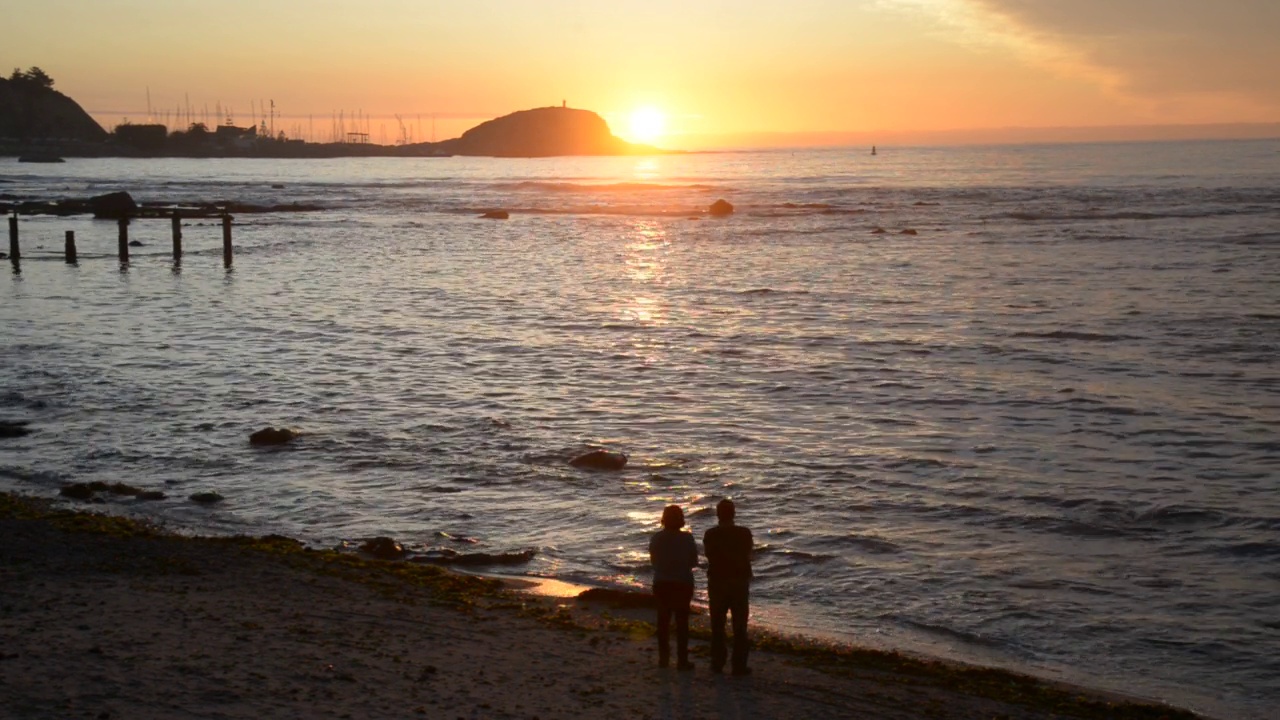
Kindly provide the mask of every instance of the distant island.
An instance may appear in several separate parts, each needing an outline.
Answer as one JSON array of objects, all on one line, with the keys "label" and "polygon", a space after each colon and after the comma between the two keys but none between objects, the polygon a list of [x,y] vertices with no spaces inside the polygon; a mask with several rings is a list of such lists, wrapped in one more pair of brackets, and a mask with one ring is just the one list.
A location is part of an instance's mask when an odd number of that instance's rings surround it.
[{"label": "distant island", "polygon": [[506,157],[547,157],[551,156],[652,154],[662,151],[650,146],[629,143],[614,136],[604,119],[594,112],[560,106],[520,111],[485,122],[467,131],[459,138],[436,143],[404,146],[408,148],[420,147],[427,150],[457,155]]},{"label": "distant island", "polygon": [[480,156],[532,158],[536,157],[656,154],[666,152],[652,146],[630,143],[613,135],[605,120],[592,111],[561,106],[523,110],[482,123],[455,139],[424,143],[381,145],[367,142],[367,136],[354,137],[351,142],[314,143],[288,138],[282,133],[273,137],[265,127],[220,125],[211,130],[204,123],[193,123],[185,130],[171,131],[163,124],[121,124],[108,133],[71,98],[53,89],[53,79],[35,66],[27,71],[15,70],[8,79],[0,78],[0,156],[39,157],[237,157],[260,158],[404,157]]}]

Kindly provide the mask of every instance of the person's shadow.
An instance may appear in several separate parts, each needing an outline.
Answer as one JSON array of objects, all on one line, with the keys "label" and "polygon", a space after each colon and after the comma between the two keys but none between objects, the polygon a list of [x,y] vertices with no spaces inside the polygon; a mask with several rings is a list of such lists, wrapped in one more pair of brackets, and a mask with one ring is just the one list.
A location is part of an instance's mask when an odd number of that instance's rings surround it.
[{"label": "person's shadow", "polygon": [[[663,673],[659,683],[656,719],[662,720],[681,720],[701,715],[697,710],[693,689],[695,683],[706,683],[709,679],[704,675],[700,677],[692,673],[675,672]],[[732,678],[725,676],[713,676],[709,681],[715,685],[714,717],[726,720],[757,720],[764,717],[757,708],[750,680]]]},{"label": "person's shadow", "polygon": [[764,717],[758,710],[753,693],[753,687],[750,678],[731,678],[723,676],[717,676],[713,678],[716,688],[716,707],[717,717],[729,720],[753,720]]},{"label": "person's shadow", "polygon": [[695,706],[692,695],[693,673],[685,672],[663,672],[659,681],[658,700],[658,711],[656,717],[660,720],[678,720],[695,716]]}]

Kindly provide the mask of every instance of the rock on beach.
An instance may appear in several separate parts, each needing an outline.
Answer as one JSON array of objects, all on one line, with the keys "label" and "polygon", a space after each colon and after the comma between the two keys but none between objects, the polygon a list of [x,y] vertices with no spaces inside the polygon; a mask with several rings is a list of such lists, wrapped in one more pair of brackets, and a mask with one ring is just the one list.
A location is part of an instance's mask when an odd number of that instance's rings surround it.
[{"label": "rock on beach", "polygon": [[110,484],[100,481],[95,481],[86,483],[82,482],[68,484],[62,487],[58,493],[62,496],[77,500],[89,501],[94,499],[97,493],[107,493],[112,495],[132,497],[143,499],[162,499],[165,495],[157,491],[145,491],[139,488],[120,482]]},{"label": "rock on beach", "polygon": [[406,555],[403,546],[392,538],[381,536],[366,540],[360,547],[360,551],[379,559],[388,560],[396,560]]}]

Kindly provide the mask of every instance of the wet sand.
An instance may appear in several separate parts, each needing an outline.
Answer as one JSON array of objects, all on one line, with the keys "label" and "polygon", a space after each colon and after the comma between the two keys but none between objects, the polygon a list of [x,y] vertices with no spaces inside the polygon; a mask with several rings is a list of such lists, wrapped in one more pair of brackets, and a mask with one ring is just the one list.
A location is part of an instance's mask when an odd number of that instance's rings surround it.
[{"label": "wet sand", "polygon": [[1004,673],[853,649],[833,649],[763,634],[751,660],[756,674],[743,678],[713,675],[707,667],[705,633],[694,644],[694,672],[659,669],[651,626],[636,620],[647,613],[610,610],[569,600],[516,593],[499,581],[404,563],[367,561],[347,555],[305,550],[288,539],[219,539],[177,537],[128,520],[64,511],[48,503],[0,494],[0,693],[5,718],[784,718],[1193,718],[1189,713]]}]

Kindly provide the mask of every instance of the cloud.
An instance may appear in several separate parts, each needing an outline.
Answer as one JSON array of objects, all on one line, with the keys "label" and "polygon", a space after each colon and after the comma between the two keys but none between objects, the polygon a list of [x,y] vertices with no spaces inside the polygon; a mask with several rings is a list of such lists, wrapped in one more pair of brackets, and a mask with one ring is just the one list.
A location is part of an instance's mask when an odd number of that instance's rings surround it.
[{"label": "cloud", "polygon": [[1275,72],[1280,66],[1280,0],[878,0],[879,5],[923,13],[942,23],[957,42],[1002,47],[1062,74],[1084,79],[1128,97],[1158,103],[1193,103],[1198,99],[1214,98],[1220,104],[1250,105],[1280,113],[1280,83]]},{"label": "cloud", "polygon": [[1119,90],[1153,99],[1181,95],[1237,95],[1280,108],[1280,84],[1275,74],[1280,62],[1280,2],[1273,0],[1032,0],[960,0],[997,32],[1015,36],[1019,41],[1051,52],[1065,68],[1075,62],[1077,70],[1090,69],[1114,80]]}]

